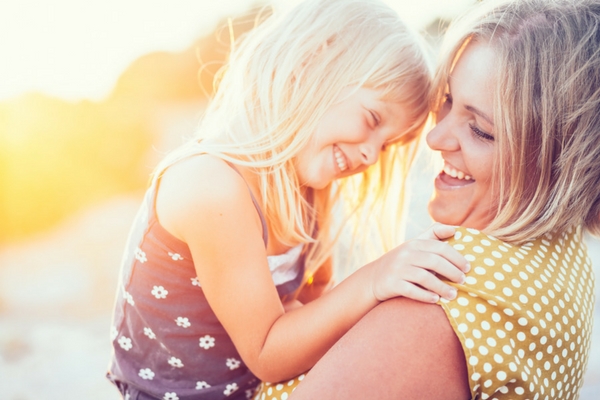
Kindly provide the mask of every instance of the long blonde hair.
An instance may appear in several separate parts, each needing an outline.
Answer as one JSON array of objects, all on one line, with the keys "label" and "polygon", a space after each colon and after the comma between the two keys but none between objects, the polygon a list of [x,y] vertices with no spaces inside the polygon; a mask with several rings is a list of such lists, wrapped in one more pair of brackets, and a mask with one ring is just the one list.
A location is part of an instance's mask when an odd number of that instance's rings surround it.
[{"label": "long blonde hair", "polygon": [[498,205],[495,217],[486,231],[507,241],[522,242],[553,230],[562,231],[571,226],[582,226],[594,234],[600,234],[600,2],[587,0],[513,0],[509,1],[486,1],[450,28],[444,60],[434,80],[433,109],[438,109],[442,101],[448,76],[462,48],[471,40],[491,46],[496,54],[497,80],[494,92],[495,156],[494,181],[497,187]]},{"label": "long blonde hair", "polygon": [[[262,207],[270,227],[278,242],[288,245],[317,242],[308,256],[309,267],[319,265],[330,254],[335,235],[331,234],[333,204],[344,194],[355,208],[365,203],[381,204],[387,187],[394,181],[401,186],[416,150],[416,144],[408,144],[420,134],[427,117],[431,73],[420,38],[408,29],[393,10],[377,0],[307,0],[282,16],[276,13],[235,43],[228,63],[222,70],[216,94],[207,108],[196,138],[172,153],[157,167],[156,177],[178,160],[200,153],[212,154],[234,164],[248,167],[258,174]],[[314,193],[314,201],[311,205],[302,196],[292,159],[308,141],[326,110],[332,106],[343,89],[348,87],[382,89],[386,100],[401,102],[412,112],[413,123],[403,141],[383,153],[377,165],[353,180],[355,191],[346,190],[347,182]],[[393,205],[389,220],[401,215],[402,195],[388,199]],[[320,225],[314,238],[314,217],[317,212]]]}]

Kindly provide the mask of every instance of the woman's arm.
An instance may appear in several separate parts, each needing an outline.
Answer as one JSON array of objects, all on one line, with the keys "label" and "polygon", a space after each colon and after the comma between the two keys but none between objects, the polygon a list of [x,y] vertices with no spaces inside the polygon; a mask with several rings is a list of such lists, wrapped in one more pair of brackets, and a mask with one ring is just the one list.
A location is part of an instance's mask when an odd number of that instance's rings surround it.
[{"label": "woman's arm", "polygon": [[471,398],[465,359],[461,345],[441,307],[418,302],[404,298],[395,298],[382,303],[372,310],[332,347],[307,375],[291,396],[291,400],[314,399],[377,399],[381,400],[424,399],[466,400]]}]

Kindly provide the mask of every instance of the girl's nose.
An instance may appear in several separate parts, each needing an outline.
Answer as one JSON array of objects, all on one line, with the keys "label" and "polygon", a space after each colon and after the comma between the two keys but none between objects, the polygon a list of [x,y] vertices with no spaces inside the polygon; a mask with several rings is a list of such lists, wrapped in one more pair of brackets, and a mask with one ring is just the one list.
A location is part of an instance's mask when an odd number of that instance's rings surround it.
[{"label": "girl's nose", "polygon": [[362,144],[360,148],[361,162],[365,165],[370,166],[377,162],[379,155],[379,150],[375,143],[366,142]]}]

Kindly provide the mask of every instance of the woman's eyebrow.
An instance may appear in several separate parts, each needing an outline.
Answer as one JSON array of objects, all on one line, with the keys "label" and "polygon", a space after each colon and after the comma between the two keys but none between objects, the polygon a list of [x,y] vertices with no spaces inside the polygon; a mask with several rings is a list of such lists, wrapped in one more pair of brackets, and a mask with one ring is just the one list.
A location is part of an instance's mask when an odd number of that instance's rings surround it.
[{"label": "woman's eyebrow", "polygon": [[469,111],[479,116],[485,120],[492,126],[494,126],[493,120],[486,114],[482,111],[474,107],[469,105],[465,105],[464,108]]}]

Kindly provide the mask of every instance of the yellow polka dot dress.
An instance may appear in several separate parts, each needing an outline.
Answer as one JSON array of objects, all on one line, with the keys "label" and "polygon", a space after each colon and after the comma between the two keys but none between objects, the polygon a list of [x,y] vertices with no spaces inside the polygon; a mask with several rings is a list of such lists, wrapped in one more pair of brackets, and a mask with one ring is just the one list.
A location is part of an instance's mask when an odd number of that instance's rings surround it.
[{"label": "yellow polka dot dress", "polygon": [[594,298],[594,277],[580,229],[572,229],[561,234],[549,234],[520,246],[512,246],[472,229],[460,228],[449,242],[470,261],[472,269],[463,285],[456,285],[459,294],[455,300],[440,302],[462,345],[466,358],[472,395],[473,399],[578,399],[589,354]]},{"label": "yellow polka dot dress", "polygon": [[[462,345],[467,363],[472,399],[478,400],[495,399],[555,399],[566,400],[578,398],[589,354],[594,298],[594,278],[591,265],[580,229],[572,229],[561,234],[549,234],[520,246],[512,246],[473,229],[459,228],[449,243],[469,260],[472,268],[463,285],[451,284],[458,289],[458,297],[451,301],[441,300],[441,305]],[[262,383],[253,400],[286,400],[305,375],[278,384]]]}]

